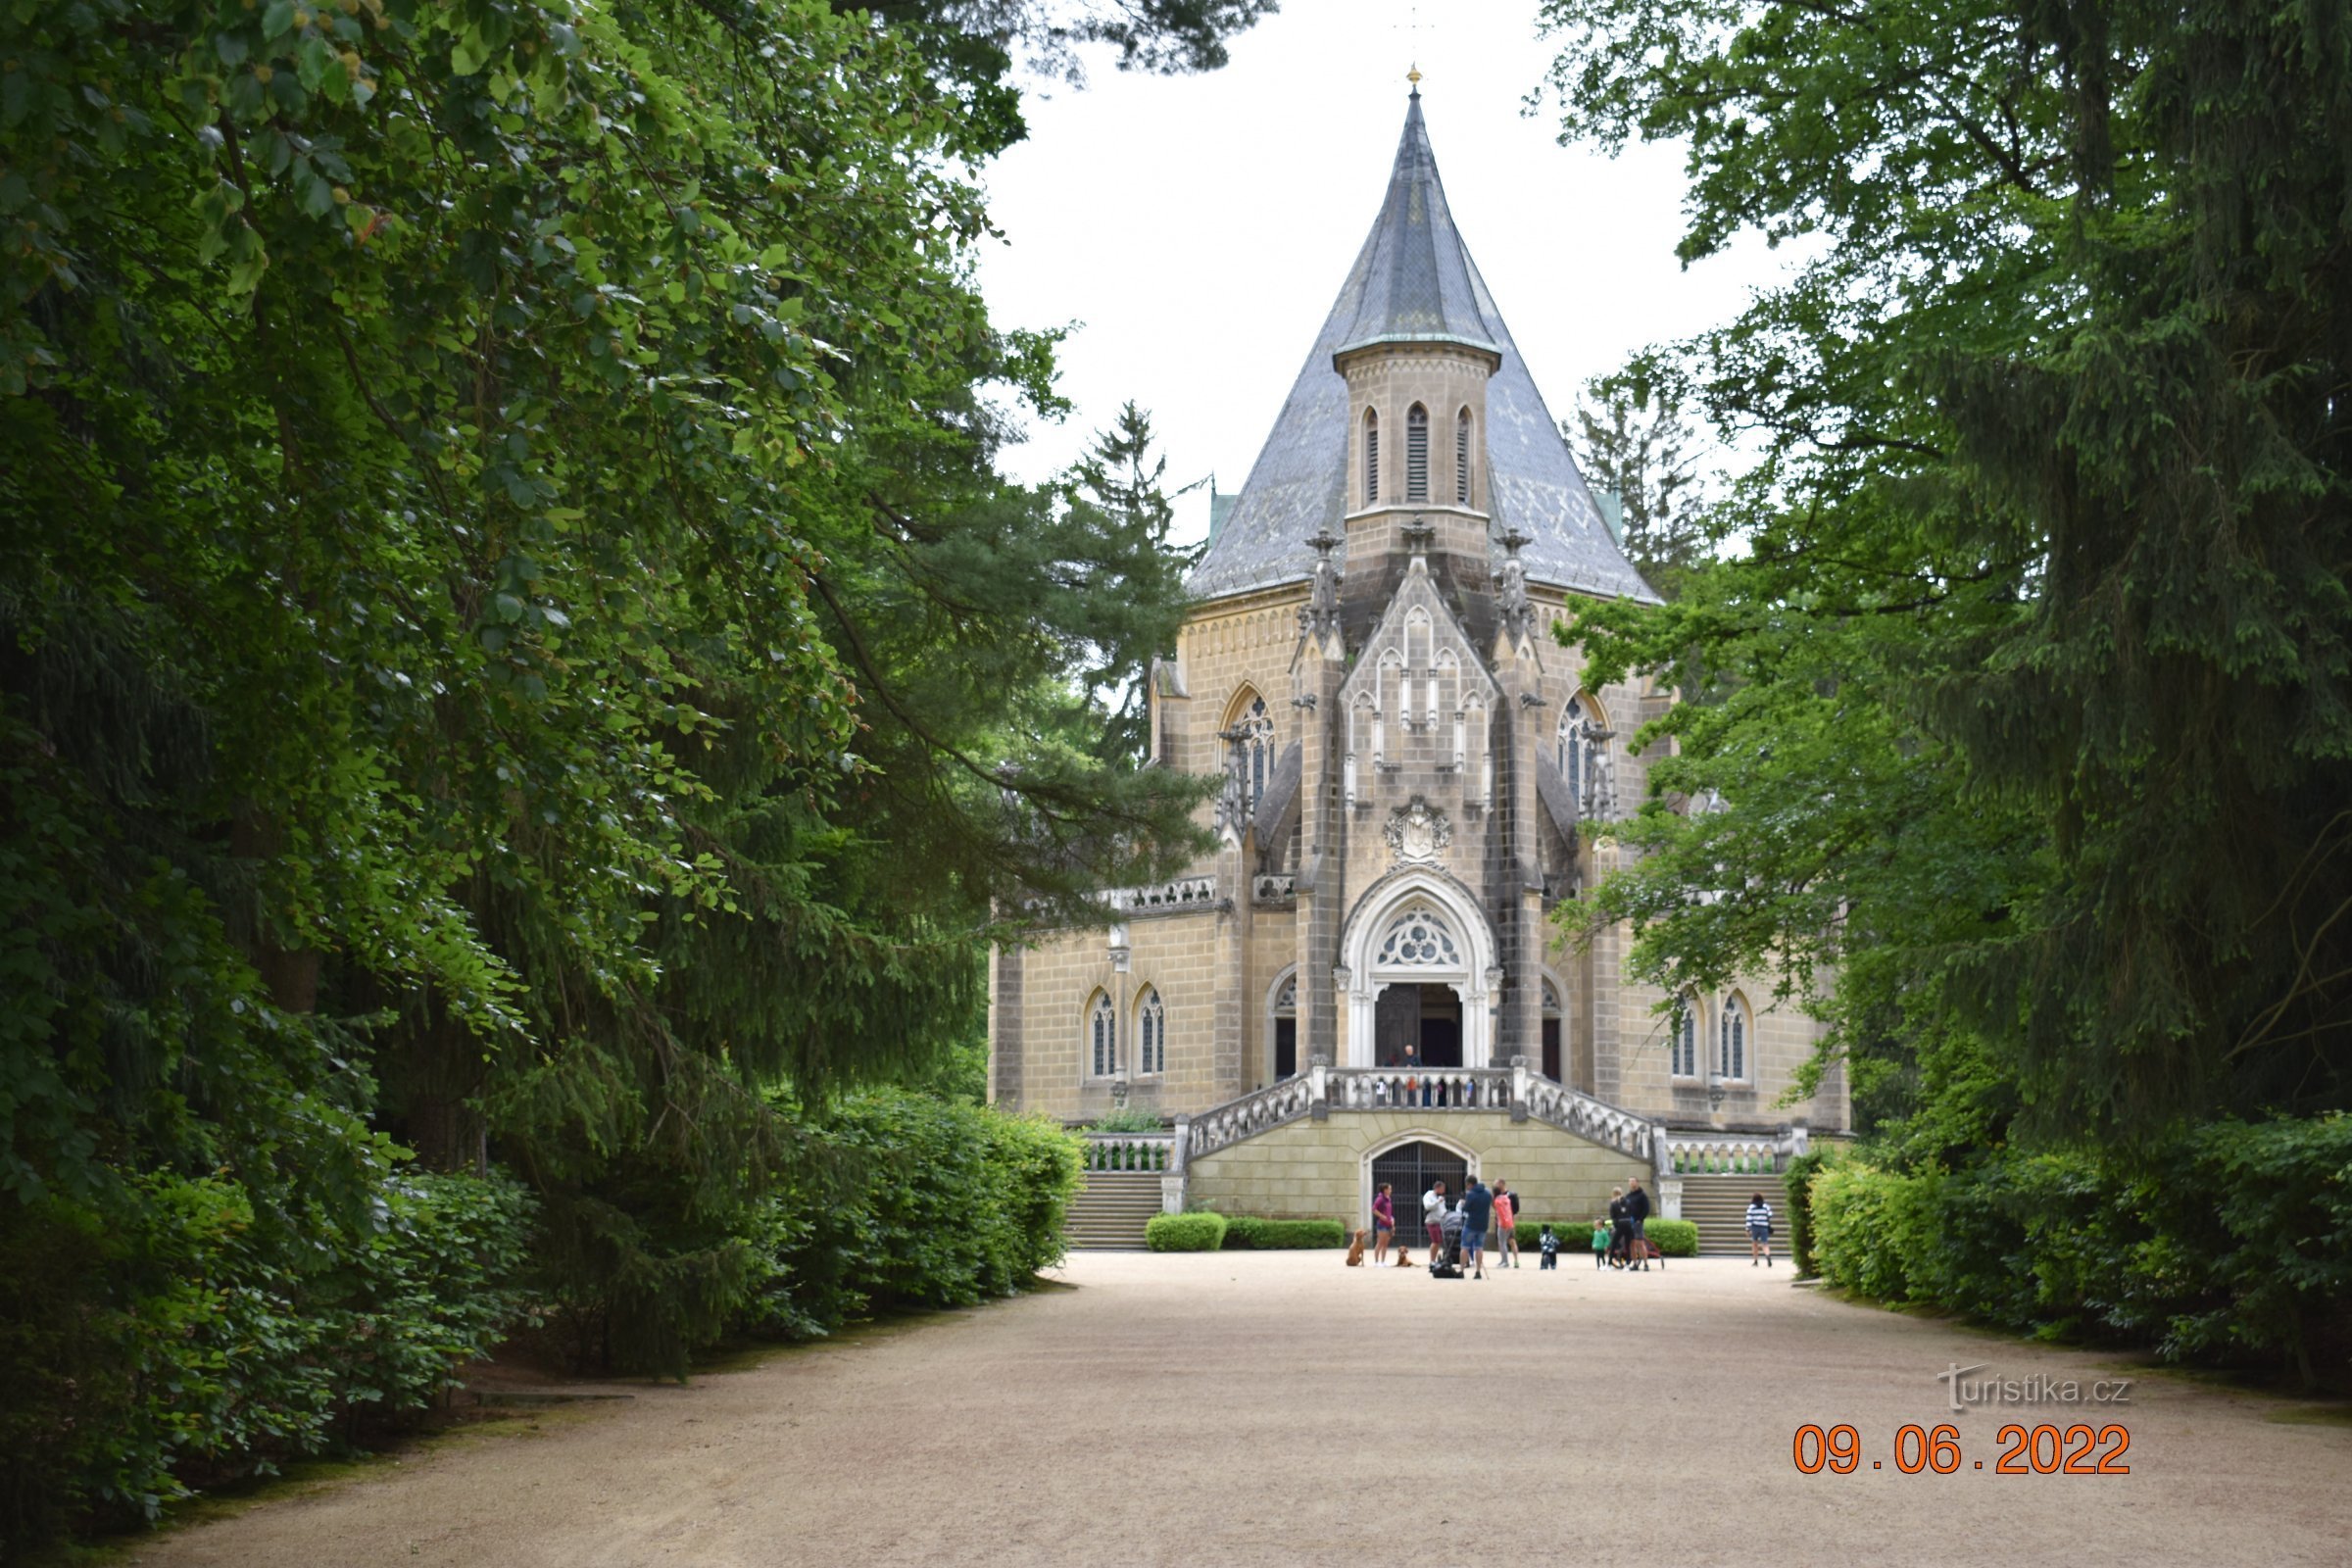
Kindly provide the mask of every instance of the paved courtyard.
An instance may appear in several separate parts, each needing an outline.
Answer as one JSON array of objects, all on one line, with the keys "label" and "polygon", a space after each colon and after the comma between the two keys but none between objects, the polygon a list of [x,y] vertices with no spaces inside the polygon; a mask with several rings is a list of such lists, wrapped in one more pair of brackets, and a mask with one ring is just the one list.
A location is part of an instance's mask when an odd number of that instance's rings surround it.
[{"label": "paved courtyard", "polygon": [[[1974,1564],[2343,1563],[2352,1558],[2352,1426],[2295,1418],[2309,1408],[1829,1299],[1741,1261],[1677,1262],[1660,1274],[1596,1276],[1588,1259],[1459,1283],[1343,1267],[1336,1252],[1203,1255],[1080,1254],[1051,1291],[975,1311],[928,1318],[604,1406],[530,1434],[440,1448],[356,1480],[141,1545],[143,1564],[289,1568],[358,1565],[1197,1564],[1740,1563]],[[1998,1474],[1997,1428],[2009,1423],[2126,1427],[2130,1475]],[[2127,1403],[1951,1409],[1936,1374],[1955,1363],[2018,1384],[2131,1380]],[[1851,1474],[1798,1472],[1791,1438],[1806,1423],[1856,1428],[1861,1461]],[[1956,1425],[1962,1463],[1948,1476],[1897,1469],[1896,1428]]]}]

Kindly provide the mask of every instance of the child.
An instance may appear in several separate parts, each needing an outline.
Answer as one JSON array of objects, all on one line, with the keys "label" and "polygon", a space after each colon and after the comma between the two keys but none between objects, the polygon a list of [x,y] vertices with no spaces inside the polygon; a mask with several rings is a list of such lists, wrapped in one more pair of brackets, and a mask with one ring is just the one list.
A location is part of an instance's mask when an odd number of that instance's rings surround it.
[{"label": "child", "polygon": [[1595,1259],[1596,1271],[1606,1266],[1612,1236],[1611,1227],[1605,1219],[1595,1219],[1590,1243]]},{"label": "child", "polygon": [[1542,1227],[1540,1239],[1541,1261],[1540,1270],[1552,1270],[1556,1268],[1559,1240],[1548,1223]]}]

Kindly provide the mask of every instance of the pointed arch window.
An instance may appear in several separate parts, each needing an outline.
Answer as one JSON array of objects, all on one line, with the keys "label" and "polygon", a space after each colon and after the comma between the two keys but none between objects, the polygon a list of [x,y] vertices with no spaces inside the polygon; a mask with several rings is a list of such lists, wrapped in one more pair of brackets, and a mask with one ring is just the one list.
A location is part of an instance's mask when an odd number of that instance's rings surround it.
[{"label": "pointed arch window", "polygon": [[1471,501],[1471,433],[1472,416],[1466,405],[1458,412],[1456,438],[1456,504],[1468,507]]},{"label": "pointed arch window", "polygon": [[1744,1081],[1747,1076],[1747,1058],[1750,1029],[1745,1003],[1735,996],[1726,1003],[1720,1023],[1718,1069],[1721,1077],[1729,1081]]},{"label": "pointed arch window", "polygon": [[1117,1035],[1115,1010],[1108,995],[1097,992],[1088,1013],[1089,1062],[1090,1077],[1104,1078],[1112,1077],[1117,1069]]},{"label": "pointed arch window", "polygon": [[1241,743],[1245,752],[1244,766],[1250,808],[1263,797],[1273,765],[1273,722],[1263,699],[1254,695],[1235,727],[1241,731]]},{"label": "pointed arch window", "polygon": [[1272,998],[1270,1012],[1273,1054],[1272,1072],[1276,1082],[1296,1075],[1298,1071],[1298,993],[1296,972],[1280,982]]},{"label": "pointed arch window", "polygon": [[1155,988],[1147,988],[1137,1009],[1138,1075],[1158,1075],[1165,1071],[1166,1030],[1163,1005]]},{"label": "pointed arch window", "polygon": [[1558,728],[1556,765],[1572,791],[1577,792],[1581,805],[1584,765],[1588,745],[1585,733],[1588,714],[1580,697],[1571,701],[1563,711]]},{"label": "pointed arch window", "polygon": [[1408,410],[1406,439],[1406,501],[1411,502],[1426,502],[1428,498],[1429,420],[1426,408],[1416,403]]},{"label": "pointed arch window", "polygon": [[1541,1011],[1539,1027],[1540,1064],[1544,1076],[1556,1082],[1564,1082],[1563,1044],[1564,1007],[1560,994],[1550,978],[1544,977],[1541,985]]},{"label": "pointed arch window", "polygon": [[1377,413],[1367,408],[1364,417],[1364,492],[1366,506],[1376,504],[1380,499],[1379,478],[1379,436]]},{"label": "pointed arch window", "polygon": [[1679,999],[1672,1016],[1670,1030],[1670,1073],[1677,1078],[1693,1079],[1697,1077],[1697,1056],[1699,1026],[1696,1003],[1687,996]]},{"label": "pointed arch window", "polygon": [[1378,968],[1460,968],[1463,964],[1455,939],[1446,922],[1432,909],[1415,907],[1396,918],[1391,925],[1376,956],[1375,963]]}]

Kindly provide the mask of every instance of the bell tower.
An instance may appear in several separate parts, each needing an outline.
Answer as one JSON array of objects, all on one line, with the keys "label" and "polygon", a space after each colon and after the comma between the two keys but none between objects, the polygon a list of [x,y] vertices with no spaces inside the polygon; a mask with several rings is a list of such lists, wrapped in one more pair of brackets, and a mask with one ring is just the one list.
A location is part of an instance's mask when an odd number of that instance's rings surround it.
[{"label": "bell tower", "polygon": [[1490,477],[1487,451],[1488,383],[1503,361],[1481,307],[1484,288],[1472,271],[1447,207],[1414,86],[1384,205],[1358,266],[1362,286],[1356,309],[1331,361],[1347,387],[1349,438],[1345,518],[1348,578],[1369,587],[1408,554],[1403,530],[1421,519],[1435,530],[1429,551],[1433,570],[1454,570],[1465,583],[1482,584],[1489,568]]}]

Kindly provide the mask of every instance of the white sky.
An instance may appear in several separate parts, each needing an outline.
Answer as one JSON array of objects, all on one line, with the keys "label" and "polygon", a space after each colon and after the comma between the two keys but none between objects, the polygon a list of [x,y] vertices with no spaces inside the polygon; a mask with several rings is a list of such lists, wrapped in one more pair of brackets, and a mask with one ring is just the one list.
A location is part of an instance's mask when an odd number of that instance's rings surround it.
[{"label": "white sky", "polygon": [[[1172,490],[1213,471],[1220,491],[1239,491],[1380,206],[1406,109],[1406,68],[1417,61],[1429,132],[1454,218],[1556,418],[1569,419],[1583,385],[1649,343],[1683,336],[1737,314],[1752,288],[1779,275],[1781,260],[1756,241],[1685,271],[1675,259],[1685,185],[1680,148],[1632,147],[1614,162],[1592,148],[1558,146],[1556,111],[1522,112],[1557,45],[1537,41],[1534,0],[1433,0],[1418,18],[1408,0],[1285,0],[1282,12],[1234,39],[1225,71],[1167,79],[1094,68],[1085,88],[1027,94],[1028,137],[988,172],[993,217],[1006,240],[985,246],[979,274],[995,319],[1003,326],[1078,325],[1060,352],[1061,389],[1076,409],[1060,425],[1040,424],[1004,461],[1016,478],[1039,482],[1068,465],[1130,397],[1152,413]],[[1177,502],[1180,540],[1205,533],[1206,487]]]}]

